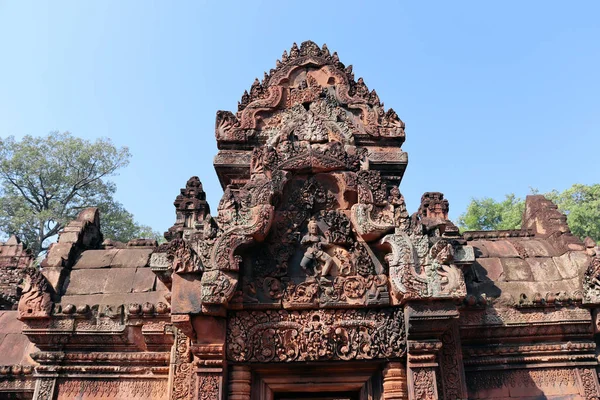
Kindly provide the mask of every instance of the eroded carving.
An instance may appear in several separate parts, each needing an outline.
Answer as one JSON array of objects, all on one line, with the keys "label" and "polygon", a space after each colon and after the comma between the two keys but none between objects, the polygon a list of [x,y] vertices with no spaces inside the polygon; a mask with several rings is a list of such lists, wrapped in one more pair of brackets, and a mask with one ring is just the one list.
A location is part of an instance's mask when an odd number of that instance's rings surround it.
[{"label": "eroded carving", "polygon": [[386,309],[381,311],[351,310],[329,310],[290,312],[286,311],[250,312],[237,312],[229,318],[227,338],[227,359],[238,362],[282,362],[324,360],[353,360],[399,357],[403,355],[406,348],[402,309]]},{"label": "eroded carving", "polygon": [[19,318],[23,319],[49,318],[53,304],[51,300],[50,287],[46,279],[36,267],[28,267],[24,269],[22,285],[22,295],[19,301],[18,306]]}]

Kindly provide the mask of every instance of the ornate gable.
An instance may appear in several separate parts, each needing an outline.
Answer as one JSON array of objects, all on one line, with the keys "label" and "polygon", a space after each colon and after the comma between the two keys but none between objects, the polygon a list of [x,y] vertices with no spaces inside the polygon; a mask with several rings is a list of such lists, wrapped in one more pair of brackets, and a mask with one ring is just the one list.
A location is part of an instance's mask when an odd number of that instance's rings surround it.
[{"label": "ornate gable", "polygon": [[[195,225],[185,224],[184,241],[170,244],[170,254],[191,253],[186,259],[196,265],[171,268],[177,273],[186,275],[185,282],[198,281],[199,301],[183,294],[183,304],[189,304],[191,313],[224,315],[227,310],[344,308],[395,305],[410,299],[431,298],[461,298],[466,294],[462,272],[455,261],[468,263],[473,252],[465,251],[461,242],[447,232],[447,202],[440,193],[425,194],[421,212],[409,217],[399,185],[406,163],[406,155],[400,147],[404,140],[404,125],[393,110],[385,111],[375,91],[369,91],[361,78],[355,82],[351,67],[346,67],[324,46],[320,48],[312,42],[293,46],[261,82],[256,81],[249,92],[244,93],[236,114],[221,111],[217,112],[216,135],[220,151],[215,161],[215,167],[225,187],[216,218],[204,213],[201,218],[194,217]],[[182,220],[181,198],[176,199],[178,221]],[[182,298],[175,286],[175,303]],[[185,310],[185,306],[174,305],[174,310]]]},{"label": "ornate gable", "polygon": [[285,52],[274,68],[266,73],[262,82],[257,79],[239,102],[237,113],[218,111],[216,123],[216,137],[220,151],[215,159],[215,169],[224,188],[230,183],[239,184],[249,178],[253,149],[268,145],[291,157],[299,151],[298,144],[337,142],[344,146],[355,146],[365,150],[366,158],[374,169],[385,171],[384,176],[398,185],[401,179],[407,162],[407,157],[400,147],[404,141],[404,125],[392,108],[386,111],[376,92],[368,89],[362,78],[355,81],[351,66],[346,67],[339,59],[336,52],[331,55],[326,45],[321,48],[313,42],[304,42],[299,48],[295,43],[289,53]]}]

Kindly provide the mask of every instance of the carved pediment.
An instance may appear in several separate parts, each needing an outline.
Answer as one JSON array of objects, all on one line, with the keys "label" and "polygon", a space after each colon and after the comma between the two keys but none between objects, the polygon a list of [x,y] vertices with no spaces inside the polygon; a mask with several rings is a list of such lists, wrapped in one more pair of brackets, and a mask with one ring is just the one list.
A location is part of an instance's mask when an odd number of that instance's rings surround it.
[{"label": "carved pediment", "polygon": [[[398,186],[405,166],[400,147],[404,139],[404,125],[393,110],[385,111],[376,93],[368,90],[362,79],[355,81],[350,68],[346,68],[326,47],[320,48],[310,41],[293,48],[261,82],[255,82],[249,93],[245,93],[237,113],[218,112],[216,133],[220,154],[215,161],[217,172],[228,176],[216,218],[209,216],[200,183],[193,177],[176,201],[179,223],[186,234],[165,259],[172,260],[174,272],[189,275],[187,280],[200,281],[199,294],[203,313],[223,315],[225,309],[249,309],[283,308],[287,309],[338,308],[399,304],[407,300],[436,297],[459,298],[465,295],[464,279],[452,256],[462,245],[445,230],[448,204],[439,193],[426,193],[420,214],[410,219]],[[193,226],[184,222],[188,204],[195,211]]]}]

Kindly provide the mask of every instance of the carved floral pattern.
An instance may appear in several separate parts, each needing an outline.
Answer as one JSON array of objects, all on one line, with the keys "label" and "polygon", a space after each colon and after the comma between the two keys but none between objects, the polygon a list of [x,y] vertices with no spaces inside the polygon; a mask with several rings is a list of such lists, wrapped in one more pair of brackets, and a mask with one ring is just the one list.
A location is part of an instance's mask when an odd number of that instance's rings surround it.
[{"label": "carved floral pattern", "polygon": [[290,312],[286,311],[246,312],[238,312],[229,317],[227,339],[227,359],[238,362],[289,362],[293,361],[371,359],[403,356],[405,349],[405,332],[403,322],[403,312],[399,309],[386,309],[382,310],[326,310]]},{"label": "carved floral pattern", "polygon": [[149,399],[167,399],[167,379],[139,379],[135,380],[129,379],[67,379],[58,381],[58,396],[65,399],[76,398],[83,398],[102,399],[106,398]]},{"label": "carved floral pattern", "polygon": [[175,331],[176,338],[173,346],[174,364],[172,368],[173,382],[171,399],[176,400],[187,400],[191,399],[192,393],[191,385],[192,379],[192,372],[193,366],[191,360],[190,342],[188,337],[179,330]]},{"label": "carved floral pattern", "polygon": [[412,371],[413,378],[413,382],[414,398],[421,400],[436,400],[437,398],[435,391],[436,384],[435,377],[433,369],[429,368],[413,368]]},{"label": "carved floral pattern", "polygon": [[210,373],[202,373],[198,375],[198,400],[219,400],[219,389],[221,377],[219,375]]}]

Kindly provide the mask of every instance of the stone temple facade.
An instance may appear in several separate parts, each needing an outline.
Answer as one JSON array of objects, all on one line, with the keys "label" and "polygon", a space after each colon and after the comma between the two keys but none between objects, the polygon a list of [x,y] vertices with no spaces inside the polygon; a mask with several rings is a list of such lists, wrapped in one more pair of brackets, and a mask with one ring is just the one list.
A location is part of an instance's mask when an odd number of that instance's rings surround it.
[{"label": "stone temple facade", "polygon": [[39,268],[30,266],[31,257],[15,237],[0,246],[0,397],[11,399],[156,399],[245,400],[344,399],[348,400],[437,399],[599,399],[598,356],[600,293],[600,254],[595,242],[574,237],[557,207],[541,196],[528,196],[521,231],[460,232],[448,219],[448,202],[440,192],[424,193],[419,210],[409,214],[399,187],[408,161],[401,147],[405,138],[404,123],[359,79],[326,47],[307,42],[291,48],[268,74],[244,93],[236,113],[219,111],[215,123],[219,151],[213,163],[225,194],[212,215],[200,179],[192,176],[175,200],[176,222],[166,233],[166,244],[140,239],[124,244],[103,240],[97,209],[87,209],[64,229]]}]

